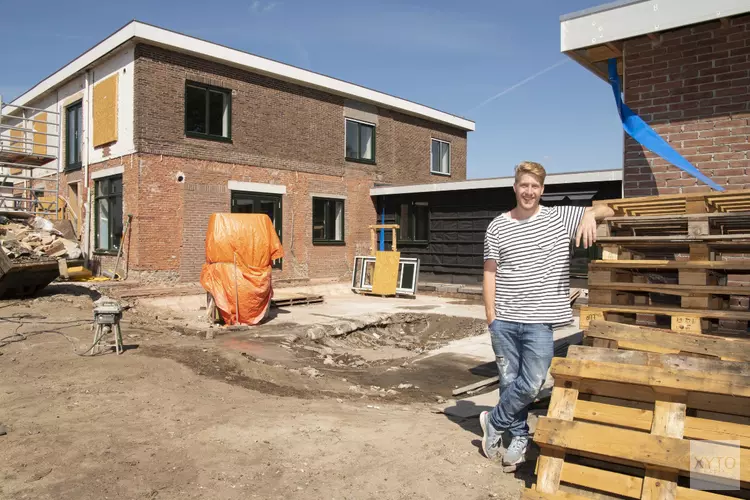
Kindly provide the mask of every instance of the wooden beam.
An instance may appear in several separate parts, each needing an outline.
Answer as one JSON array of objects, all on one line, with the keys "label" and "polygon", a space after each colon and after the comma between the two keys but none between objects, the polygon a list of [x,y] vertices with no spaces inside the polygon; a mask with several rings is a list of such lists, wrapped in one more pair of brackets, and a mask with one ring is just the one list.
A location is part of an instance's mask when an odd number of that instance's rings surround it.
[{"label": "wooden beam", "polygon": [[696,260],[690,261],[658,260],[594,260],[590,262],[590,268],[604,269],[607,268],[630,269],[666,269],[670,270],[689,269],[707,269],[741,271],[750,271],[750,260],[714,261],[700,261]]},{"label": "wooden beam", "polygon": [[[750,377],[725,373],[716,373],[707,378],[704,373],[668,368],[645,366],[637,370],[624,370],[622,363],[603,362],[586,360],[578,360],[567,358],[554,358],[551,365],[551,373],[555,379],[575,380],[586,379],[640,385],[650,387],[658,387],[667,390],[701,392],[716,395],[721,395],[750,398]],[[750,399],[744,402],[750,406]]]}]

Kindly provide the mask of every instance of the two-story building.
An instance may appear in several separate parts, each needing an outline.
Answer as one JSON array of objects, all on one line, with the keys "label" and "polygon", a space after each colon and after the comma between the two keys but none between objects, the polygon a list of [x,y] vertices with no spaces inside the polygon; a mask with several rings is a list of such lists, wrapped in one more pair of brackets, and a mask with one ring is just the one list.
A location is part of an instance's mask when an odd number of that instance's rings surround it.
[{"label": "two-story building", "polygon": [[[474,122],[397,97],[134,20],[14,100],[2,114],[18,113],[18,124],[31,120],[28,129],[39,131],[38,123],[45,122],[44,133],[29,133],[36,154],[53,156],[57,169],[32,171],[31,179],[18,181],[19,193],[54,191],[63,214],[75,222],[87,256],[97,268],[112,269],[115,254],[122,245],[129,278],[164,281],[197,281],[204,259],[204,242],[209,214],[217,212],[265,212],[273,219],[287,256],[277,265],[278,279],[287,281],[349,277],[354,256],[369,252],[369,228],[378,215],[369,190],[378,184],[394,185],[464,180],[466,175],[467,132],[474,130]],[[0,149],[20,140],[4,131],[0,141]],[[123,235],[123,225],[132,214],[130,231]],[[47,115],[60,117],[53,124]]]}]

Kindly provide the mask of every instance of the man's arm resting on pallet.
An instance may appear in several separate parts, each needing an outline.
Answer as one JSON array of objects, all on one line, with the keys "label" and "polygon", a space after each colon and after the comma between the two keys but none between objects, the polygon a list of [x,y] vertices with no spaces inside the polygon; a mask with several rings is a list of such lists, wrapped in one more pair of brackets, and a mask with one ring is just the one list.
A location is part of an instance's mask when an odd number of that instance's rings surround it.
[{"label": "man's arm resting on pallet", "polygon": [[587,207],[577,231],[576,238],[576,246],[580,246],[582,241],[584,245],[584,248],[588,248],[594,244],[596,240],[597,223],[605,218],[615,216],[614,210],[605,204],[597,204],[591,207]]}]

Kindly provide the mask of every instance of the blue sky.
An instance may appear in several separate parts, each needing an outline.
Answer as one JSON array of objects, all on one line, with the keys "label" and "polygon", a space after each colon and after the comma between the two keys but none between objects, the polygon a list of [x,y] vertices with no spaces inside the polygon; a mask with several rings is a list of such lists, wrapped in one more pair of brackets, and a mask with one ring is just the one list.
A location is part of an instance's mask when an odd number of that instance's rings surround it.
[{"label": "blue sky", "polygon": [[480,0],[461,2],[442,0],[359,1],[331,0],[226,0],[210,2],[133,0],[113,2],[84,0],[62,3],[45,0],[31,3],[3,2],[3,19],[27,19],[33,4],[34,22],[14,26],[33,26],[33,36],[6,37],[0,48],[0,91],[6,100],[15,97],[133,19],[147,22],[406,98],[477,122],[468,140],[468,178],[512,176],[513,166],[524,159],[542,162],[550,173],[620,168],[622,160],[622,131],[609,85],[561,54],[559,15],[598,5],[605,0]]}]

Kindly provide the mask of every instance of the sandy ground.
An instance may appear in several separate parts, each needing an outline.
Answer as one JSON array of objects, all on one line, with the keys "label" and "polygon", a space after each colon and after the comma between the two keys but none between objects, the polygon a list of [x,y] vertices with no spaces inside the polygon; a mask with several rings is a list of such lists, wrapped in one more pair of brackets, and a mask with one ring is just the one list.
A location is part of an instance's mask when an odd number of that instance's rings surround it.
[{"label": "sandy ground", "polygon": [[424,354],[450,340],[483,333],[481,320],[405,314],[406,326],[382,326],[341,338],[312,341],[295,335],[301,326],[288,323],[218,335],[211,340],[189,335],[156,319],[153,311],[140,306],[125,312],[123,328],[127,350],[123,355],[76,356],[89,346],[92,302],[99,295],[80,287],[51,287],[46,296],[34,300],[0,303],[0,339],[20,332],[24,340],[0,345],[0,420],[8,434],[0,437],[0,499],[198,499],[294,498],[317,499],[457,499],[518,498],[523,487],[533,481],[533,460],[511,475],[483,457],[479,445],[481,431],[476,419],[456,420],[436,411],[437,402],[449,397],[451,388],[476,380],[482,369],[469,374],[472,360],[443,354],[422,359]]}]

